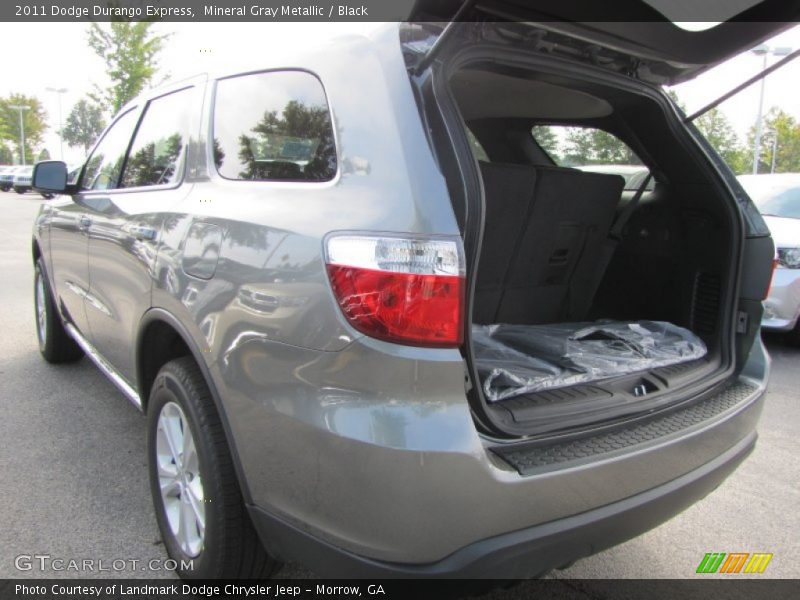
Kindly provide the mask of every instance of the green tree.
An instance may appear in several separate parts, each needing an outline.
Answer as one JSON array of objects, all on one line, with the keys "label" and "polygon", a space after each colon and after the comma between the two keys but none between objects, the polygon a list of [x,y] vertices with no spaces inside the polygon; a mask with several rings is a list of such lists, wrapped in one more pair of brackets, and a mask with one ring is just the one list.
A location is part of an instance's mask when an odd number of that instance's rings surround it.
[{"label": "green tree", "polygon": [[144,88],[152,83],[158,68],[158,57],[168,36],[164,35],[156,35],[150,30],[153,22],[112,22],[106,27],[96,23],[91,23],[87,43],[106,64],[106,73],[112,83],[105,89],[95,85],[95,93],[91,95],[92,99],[113,114],[140,93]]},{"label": "green tree", "polygon": [[549,126],[534,126],[531,132],[536,142],[547,155],[557,163],[561,162],[560,149],[560,145],[558,137],[553,128]]},{"label": "green tree", "polygon": [[39,152],[37,159],[37,161],[41,161],[50,160],[51,158],[49,151],[45,148]]},{"label": "green tree", "polygon": [[13,106],[24,106],[28,107],[23,113],[23,120],[25,143],[25,155],[26,163],[31,163],[35,155],[35,150],[42,142],[44,133],[47,129],[46,120],[47,116],[40,101],[36,97],[19,94],[12,94],[0,100],[0,131],[5,136],[5,140],[19,153],[21,136],[19,111]]},{"label": "green tree", "polygon": [[239,160],[245,168],[238,176],[243,179],[283,179],[326,180],[335,169],[336,156],[328,108],[324,106],[308,106],[296,100],[290,100],[279,115],[276,111],[267,111],[261,120],[251,129],[253,136],[242,134],[239,139]]},{"label": "green tree", "polygon": [[[772,107],[764,117],[760,147],[758,173],[768,173],[772,171],[773,153],[775,153],[775,173],[800,172],[800,123],[796,118],[777,107]],[[751,127],[748,136],[747,164],[748,170],[752,168],[755,133],[755,127]]]},{"label": "green tree", "polygon": [[715,107],[697,118],[694,123],[697,128],[728,165],[735,174],[739,175],[747,172],[747,152],[742,146],[735,131],[726,116],[719,108]]},{"label": "green tree", "polygon": [[577,166],[595,164],[642,164],[638,158],[626,144],[613,135],[599,129],[576,127],[566,128],[566,144],[562,164],[569,166]]},{"label": "green tree", "polygon": [[8,146],[4,143],[0,142],[0,165],[9,165],[13,163],[13,153]]},{"label": "green tree", "polygon": [[96,104],[85,99],[81,99],[73,108],[67,118],[66,123],[61,132],[64,140],[72,147],[81,147],[86,155],[106,125],[101,108]]}]

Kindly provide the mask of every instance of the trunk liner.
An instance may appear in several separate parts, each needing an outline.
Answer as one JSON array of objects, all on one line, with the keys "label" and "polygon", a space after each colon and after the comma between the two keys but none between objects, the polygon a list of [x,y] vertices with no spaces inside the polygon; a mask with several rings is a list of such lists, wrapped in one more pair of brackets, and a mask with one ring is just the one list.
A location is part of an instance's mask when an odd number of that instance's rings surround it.
[{"label": "trunk liner", "polygon": [[[592,323],[575,323],[539,325],[473,325],[473,344],[475,359],[485,396],[491,403],[526,395],[529,404],[553,404],[611,397],[612,393],[588,384],[626,375],[697,361],[706,355],[707,349],[703,341],[688,330],[666,322],[646,321],[627,322],[600,321]],[[655,384],[644,381],[633,387],[634,395],[647,395]],[[532,400],[531,393],[538,393]]]}]

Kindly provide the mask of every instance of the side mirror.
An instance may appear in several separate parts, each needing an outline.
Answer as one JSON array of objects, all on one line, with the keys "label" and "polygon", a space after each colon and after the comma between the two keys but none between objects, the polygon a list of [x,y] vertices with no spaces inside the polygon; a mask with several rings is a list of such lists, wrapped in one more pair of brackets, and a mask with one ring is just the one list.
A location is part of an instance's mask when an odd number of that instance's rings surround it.
[{"label": "side mirror", "polygon": [[65,193],[67,186],[67,167],[65,163],[61,161],[41,161],[36,164],[33,171],[32,180],[32,185],[37,191],[53,193]]}]

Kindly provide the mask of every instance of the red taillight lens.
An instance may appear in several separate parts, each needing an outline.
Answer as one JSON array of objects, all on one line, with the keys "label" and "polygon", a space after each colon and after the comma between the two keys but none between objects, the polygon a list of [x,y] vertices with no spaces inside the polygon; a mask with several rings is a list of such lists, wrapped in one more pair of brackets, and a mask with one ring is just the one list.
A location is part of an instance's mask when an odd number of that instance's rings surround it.
[{"label": "red taillight lens", "polygon": [[779,265],[779,260],[777,257],[773,259],[769,285],[767,289],[767,294],[763,299],[765,300],[769,296],[774,279],[775,272]]},{"label": "red taillight lens", "polygon": [[355,328],[369,336],[392,342],[422,346],[453,347],[461,344],[463,336],[463,312],[465,283],[459,244],[453,240],[426,240],[384,237],[365,237],[343,236],[329,238],[327,246],[328,273],[334,294],[346,318]]}]

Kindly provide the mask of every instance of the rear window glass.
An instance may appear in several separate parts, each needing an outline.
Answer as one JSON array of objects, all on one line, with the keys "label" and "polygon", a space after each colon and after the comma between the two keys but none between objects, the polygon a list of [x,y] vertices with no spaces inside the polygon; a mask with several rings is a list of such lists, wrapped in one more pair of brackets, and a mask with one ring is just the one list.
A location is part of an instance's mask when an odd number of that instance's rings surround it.
[{"label": "rear window glass", "polygon": [[214,117],[214,162],[220,174],[227,179],[266,181],[327,181],[335,176],[337,165],[332,124],[325,94],[320,81],[310,73],[299,71],[276,71],[239,76],[221,80],[217,84]]},{"label": "rear window glass", "polygon": [[[612,134],[598,128],[552,125],[540,125],[532,128],[532,135],[535,141],[557,166],[576,168],[587,171],[619,175],[625,179],[625,190],[634,190],[641,186],[649,171],[635,153],[621,140]],[[651,179],[647,188],[652,190],[655,182]]]}]

